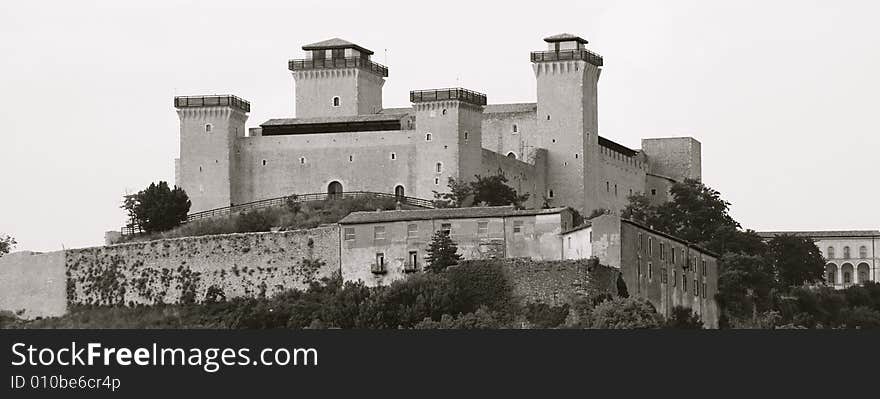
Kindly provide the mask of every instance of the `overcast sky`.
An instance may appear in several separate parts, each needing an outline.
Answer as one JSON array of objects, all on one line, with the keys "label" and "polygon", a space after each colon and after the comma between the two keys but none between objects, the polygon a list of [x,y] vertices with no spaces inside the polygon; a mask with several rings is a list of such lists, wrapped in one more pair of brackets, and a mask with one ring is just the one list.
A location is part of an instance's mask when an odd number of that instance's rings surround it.
[{"label": "overcast sky", "polygon": [[745,227],[756,229],[880,229],[878,165],[880,99],[880,3],[873,1],[634,1],[444,2],[248,1],[163,2],[157,1],[60,2],[4,1],[0,7],[0,166],[0,231],[17,237],[19,250],[45,251],[102,244],[104,231],[118,229],[124,222],[120,196],[159,180],[173,181],[173,159],[179,155],[178,119],[171,102],[174,95],[232,93],[251,101],[250,128],[270,118],[293,116],[294,84],[285,62],[302,56],[301,45],[338,36],[376,51],[373,59],[391,68],[384,92],[385,107],[408,106],[408,90],[459,85],[486,93],[491,103],[535,101],[535,83],[527,53],[544,48],[543,37],[566,31],[588,39],[590,48],[604,56],[605,66],[599,84],[599,134],[637,149],[642,137],[693,136],[702,142],[703,180],[732,203],[731,212]]}]

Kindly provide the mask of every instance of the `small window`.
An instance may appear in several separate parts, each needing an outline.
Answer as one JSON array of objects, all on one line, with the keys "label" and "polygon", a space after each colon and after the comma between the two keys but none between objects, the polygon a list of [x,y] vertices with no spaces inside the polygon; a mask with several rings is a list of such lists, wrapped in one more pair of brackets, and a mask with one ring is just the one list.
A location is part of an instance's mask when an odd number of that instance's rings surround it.
[{"label": "small window", "polygon": [[659,245],[659,249],[660,253],[659,253],[661,261],[665,259],[665,247],[664,243],[661,242]]},{"label": "small window", "polygon": [[203,171],[203,167],[201,166],[199,166],[199,172],[202,172]]},{"label": "small window", "polygon": [[694,282],[694,295],[695,297],[699,297],[700,286],[699,285],[698,280],[695,279]]},{"label": "small window", "polygon": [[379,268],[381,270],[384,268],[385,264],[385,258],[384,253],[376,253],[376,264]]},{"label": "small window", "polygon": [[514,221],[513,224],[513,233],[516,234],[522,234],[522,230],[523,222],[521,221]]},{"label": "small window", "polygon": [[213,128],[212,124],[205,124],[205,132],[207,133],[211,133]]},{"label": "small window", "polygon": [[683,292],[687,292],[687,277],[685,273],[683,273],[682,278],[682,288]]},{"label": "small window", "polygon": [[488,222],[484,221],[481,221],[477,223],[477,234],[480,236],[484,236],[488,235]]},{"label": "small window", "polygon": [[378,241],[383,240],[385,240],[385,227],[383,226],[375,226],[374,229],[374,240]]},{"label": "small window", "polygon": [[649,256],[653,256],[653,238],[649,236],[648,239],[648,252]]},{"label": "small window", "polygon": [[355,229],[353,228],[345,228],[344,231],[344,241],[354,241],[355,239]]},{"label": "small window", "polygon": [[864,259],[868,258],[867,251],[867,247],[865,246],[861,246],[859,249],[859,258]]},{"label": "small window", "polygon": [[442,115],[447,115],[447,109],[442,109]]},{"label": "small window", "polygon": [[408,224],[407,229],[407,237],[410,238],[414,238],[417,236],[418,232],[418,225],[416,224]]},{"label": "small window", "polygon": [[396,160],[396,153],[392,152],[391,154],[390,152],[390,159],[392,160]]},{"label": "small window", "polygon": [[263,159],[265,160],[262,160],[262,166],[266,166],[267,164],[267,160]]},{"label": "small window", "polygon": [[651,194],[652,196],[656,196],[656,189],[651,189]]},{"label": "small window", "polygon": [[701,274],[704,276],[708,275],[707,274],[707,264],[706,260],[704,260],[702,261],[701,270]]},{"label": "small window", "polygon": [[339,107],[340,105],[340,99],[337,95],[337,97],[333,97],[332,101],[333,107]]},{"label": "small window", "polygon": [[301,164],[305,164],[306,160],[304,157],[300,157],[300,162]]},{"label": "small window", "polygon": [[469,134],[466,130],[463,135],[464,140],[467,141],[469,138]]},{"label": "small window", "polygon": [[554,192],[552,189],[548,191],[548,198],[554,198]]},{"label": "small window", "polygon": [[637,277],[640,279],[642,275],[641,268],[641,258],[637,258]]},{"label": "small window", "polygon": [[549,120],[547,121],[551,120],[551,118],[550,114],[547,114],[546,116],[546,120]]},{"label": "small window", "polygon": [[452,227],[451,223],[443,223],[442,222],[440,231],[444,233],[446,235],[451,236],[452,234]]},{"label": "small window", "polygon": [[518,127],[515,123],[512,127],[512,132],[514,133],[518,133]]},{"label": "small window", "polygon": [[670,255],[671,255],[671,259],[670,259],[672,264],[674,265],[676,260],[676,253],[675,248],[671,248]]},{"label": "small window", "polygon": [[506,156],[509,158],[516,159],[517,159],[517,155],[513,152],[508,152]]},{"label": "small window", "polygon": [[660,269],[661,275],[661,283],[665,284],[668,282],[668,278],[667,271],[665,267],[661,267],[661,271]]},{"label": "small window", "polygon": [[835,255],[834,247],[829,246],[827,249],[827,253],[828,259],[832,259],[836,256]]},{"label": "small window", "polygon": [[618,194],[618,186],[619,185],[615,184],[614,189],[614,195],[617,196]]},{"label": "small window", "polygon": [[648,264],[648,279],[651,280],[653,279],[653,269],[652,264],[650,261]]},{"label": "small window", "polygon": [[850,259],[850,247],[848,246],[844,246],[843,251],[843,255],[844,259]]},{"label": "small window", "polygon": [[673,273],[672,280],[673,287],[676,287],[677,283],[677,271],[673,269]]},{"label": "small window", "polygon": [[610,182],[607,182],[606,180],[606,192],[610,192]]},{"label": "small window", "polygon": [[637,249],[640,251],[642,251],[643,247],[642,243],[643,237],[642,233],[639,233],[638,236],[637,245]]},{"label": "small window", "polygon": [[434,180],[434,184],[437,185],[439,185],[440,180],[439,178],[435,178]]},{"label": "small window", "polygon": [[442,173],[442,164],[441,162],[437,162],[436,165],[436,173]]},{"label": "small window", "polygon": [[572,245],[572,237],[568,237],[568,248],[571,249]]},{"label": "small window", "polygon": [[427,133],[425,137],[426,142],[427,141],[431,141],[432,139],[432,135],[431,133]]},{"label": "small window", "polygon": [[353,155],[350,155],[349,158],[349,162],[353,162]]},{"label": "small window", "polygon": [[552,143],[556,143],[556,139],[552,139]]},{"label": "small window", "polygon": [[578,159],[579,157],[579,153],[577,153],[573,154],[575,155],[575,159]]}]

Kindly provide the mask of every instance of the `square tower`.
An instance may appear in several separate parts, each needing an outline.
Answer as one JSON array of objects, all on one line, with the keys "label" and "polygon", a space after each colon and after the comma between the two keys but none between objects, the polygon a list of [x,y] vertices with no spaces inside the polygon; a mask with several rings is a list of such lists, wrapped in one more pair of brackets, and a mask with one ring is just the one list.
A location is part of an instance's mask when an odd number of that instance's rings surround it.
[{"label": "square tower", "polygon": [[388,73],[388,68],[370,60],[372,51],[342,39],[335,38],[311,44],[302,47],[306,52],[306,59],[290,60],[288,66],[296,82],[295,99],[297,118],[305,118],[350,116],[379,113],[382,109],[382,88]]},{"label": "square tower", "polygon": [[530,53],[537,82],[537,98],[536,129],[538,133],[539,146],[547,150],[547,191],[545,195],[553,206],[570,206],[586,214],[600,207],[598,195],[599,165],[598,123],[597,118],[597,85],[603,63],[602,57],[585,49],[586,40],[570,34],[560,34],[543,39],[548,45],[548,50]]}]

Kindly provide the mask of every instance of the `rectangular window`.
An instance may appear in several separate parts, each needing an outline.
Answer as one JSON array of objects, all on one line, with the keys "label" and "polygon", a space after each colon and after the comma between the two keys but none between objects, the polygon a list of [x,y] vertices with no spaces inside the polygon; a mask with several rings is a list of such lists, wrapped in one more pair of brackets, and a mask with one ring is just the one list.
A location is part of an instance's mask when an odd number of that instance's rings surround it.
[{"label": "rectangular window", "polygon": [[452,234],[452,227],[451,223],[443,223],[442,222],[440,231],[447,235],[451,236]]},{"label": "rectangular window", "polygon": [[704,276],[708,275],[707,274],[707,264],[706,260],[703,260],[702,263],[702,269],[701,274]]},{"label": "rectangular window", "polygon": [[641,271],[641,259],[639,258],[637,258],[637,277],[640,278],[642,274]]},{"label": "rectangular window", "polygon": [[516,234],[522,234],[522,228],[523,222],[521,221],[514,221],[513,224],[513,233]]},{"label": "rectangular window", "polygon": [[671,262],[673,265],[675,264],[676,256],[675,257],[676,252],[674,247],[672,247],[670,252],[671,258]]},{"label": "rectangular window", "polygon": [[571,249],[572,245],[572,237],[568,237],[568,248]]},{"label": "rectangular window", "polygon": [[347,241],[354,241],[355,239],[355,229],[353,228],[345,228],[344,231],[344,240]]},{"label": "rectangular window", "polygon": [[687,278],[686,273],[683,273],[682,278],[682,290],[685,292],[687,292]]},{"label": "rectangular window", "polygon": [[409,265],[412,270],[415,270],[418,266],[418,251],[409,251]]},{"label": "rectangular window", "polygon": [[695,278],[694,283],[694,295],[697,297],[699,297],[699,285],[697,280]]},{"label": "rectangular window", "polygon": [[661,270],[661,283],[666,284],[668,281],[667,271],[665,267],[662,267]]},{"label": "rectangular window", "polygon": [[672,281],[673,287],[676,287],[677,283],[677,271],[675,270],[673,270],[673,277]]},{"label": "rectangular window", "polygon": [[381,271],[384,268],[385,264],[385,260],[384,253],[376,253],[376,264]]},{"label": "rectangular window", "polygon": [[653,238],[649,236],[648,239],[648,252],[649,256],[653,256]]},{"label": "rectangular window", "polygon": [[663,260],[665,259],[665,247],[664,243],[661,242],[659,245],[660,255],[660,259]]},{"label": "rectangular window", "polygon": [[706,298],[707,292],[707,285],[708,284],[704,283],[701,285],[703,286],[702,291],[702,297],[705,298]]},{"label": "rectangular window", "polygon": [[638,235],[637,246],[638,251],[641,252],[643,248],[642,242],[643,238],[642,233],[639,233]]},{"label": "rectangular window", "polygon": [[653,270],[652,263],[649,262],[648,265],[648,276],[649,280],[652,280],[653,278]]},{"label": "rectangular window", "polygon": [[385,240],[385,227],[383,226],[375,226],[374,229],[374,240],[376,241]]},{"label": "rectangular window", "polygon": [[488,222],[484,221],[481,221],[477,223],[477,234],[480,236],[484,236],[488,235]]},{"label": "rectangular window", "polygon": [[407,227],[407,237],[410,238],[414,238],[417,236],[418,232],[418,225],[416,224],[408,224]]}]

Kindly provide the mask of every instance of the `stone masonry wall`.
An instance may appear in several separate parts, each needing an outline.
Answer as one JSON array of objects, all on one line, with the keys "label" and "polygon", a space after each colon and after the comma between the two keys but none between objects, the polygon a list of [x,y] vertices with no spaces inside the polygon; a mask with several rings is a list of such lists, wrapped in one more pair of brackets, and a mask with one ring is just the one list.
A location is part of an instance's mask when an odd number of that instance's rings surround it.
[{"label": "stone masonry wall", "polygon": [[521,258],[501,260],[503,268],[513,283],[514,296],[518,298],[524,303],[539,302],[554,306],[571,303],[577,296],[591,296],[605,293],[617,296],[617,286],[618,270],[592,262],[588,259],[557,261],[537,261]]},{"label": "stone masonry wall", "polygon": [[[66,252],[66,264],[67,274],[66,297],[68,305],[128,305],[166,303],[203,302],[210,287],[217,287],[228,298],[243,296],[270,296],[288,289],[305,289],[310,282],[339,270],[339,234],[336,225],[312,229],[283,232],[238,234],[192,237],[71,250]],[[322,265],[312,260],[324,261]]]},{"label": "stone masonry wall", "polygon": [[22,318],[30,319],[38,317],[47,317],[60,316],[66,313],[67,307],[65,295],[65,283],[64,252],[38,253],[25,251],[10,254],[0,257],[0,311],[6,311],[11,312]]}]

